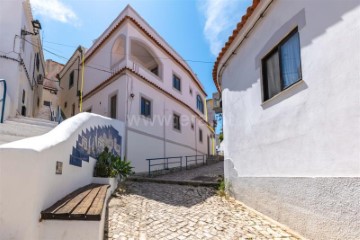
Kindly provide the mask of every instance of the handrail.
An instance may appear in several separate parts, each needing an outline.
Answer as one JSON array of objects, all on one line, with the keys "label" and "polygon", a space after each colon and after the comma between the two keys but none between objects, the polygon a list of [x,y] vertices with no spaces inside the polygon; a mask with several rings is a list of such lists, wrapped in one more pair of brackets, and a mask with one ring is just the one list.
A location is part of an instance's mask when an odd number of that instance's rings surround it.
[{"label": "handrail", "polygon": [[[151,167],[154,166],[163,166],[163,168],[161,169],[156,169],[159,170],[168,170],[169,168],[169,164],[180,164],[180,169],[182,169],[182,156],[177,156],[179,157],[174,157],[156,158],[150,158],[145,160],[148,161],[149,161],[149,166],[148,175],[150,178],[151,174]],[[160,161],[158,160],[163,160],[163,162],[159,163],[151,164],[151,161]],[[169,162],[169,159],[179,159],[179,161],[171,162]]]},{"label": "handrail", "polygon": [[2,101],[2,105],[1,114],[0,123],[3,123],[4,117],[5,108],[6,100],[6,95],[7,87],[6,80],[4,79],[0,79],[0,83],[3,83],[4,85],[3,97],[2,98],[0,101],[1,103]]},{"label": "handrail", "polygon": [[189,163],[194,162],[195,162],[195,166],[199,165],[198,164],[198,160],[201,160],[203,165],[207,164],[206,163],[206,158],[205,156],[207,155],[188,155],[190,156],[185,156],[186,162],[186,169],[188,169]]},{"label": "handrail", "polygon": [[53,121],[54,121],[54,118],[51,106],[52,105],[51,101],[49,105],[50,113],[50,120]]}]

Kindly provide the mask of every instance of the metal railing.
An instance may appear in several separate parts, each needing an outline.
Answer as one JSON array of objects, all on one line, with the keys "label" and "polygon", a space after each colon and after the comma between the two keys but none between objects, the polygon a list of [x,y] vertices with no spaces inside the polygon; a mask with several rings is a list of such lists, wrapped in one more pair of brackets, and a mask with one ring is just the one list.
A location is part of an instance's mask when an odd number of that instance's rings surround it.
[{"label": "metal railing", "polygon": [[[186,162],[186,168],[187,170],[190,165],[194,165],[197,166],[199,164],[205,165],[207,161],[206,160],[206,155],[192,155],[190,156],[185,156]],[[195,162],[194,164],[190,164],[194,162]]]},{"label": "metal railing", "polygon": [[3,123],[4,119],[5,108],[6,100],[6,95],[7,87],[6,80],[4,79],[0,79],[0,83],[3,83],[4,87],[3,91],[3,95],[1,99],[0,98],[0,102],[2,105],[1,110],[1,114],[0,123]]},{"label": "metal railing", "polygon": [[[151,168],[157,166],[155,170],[155,171],[168,170],[171,168],[181,167],[179,168],[182,169],[182,156],[178,156],[180,157],[171,157],[159,158],[155,158],[145,159],[147,160],[149,165],[148,175],[150,178],[151,174]],[[177,165],[178,166],[173,166],[173,165]]]}]

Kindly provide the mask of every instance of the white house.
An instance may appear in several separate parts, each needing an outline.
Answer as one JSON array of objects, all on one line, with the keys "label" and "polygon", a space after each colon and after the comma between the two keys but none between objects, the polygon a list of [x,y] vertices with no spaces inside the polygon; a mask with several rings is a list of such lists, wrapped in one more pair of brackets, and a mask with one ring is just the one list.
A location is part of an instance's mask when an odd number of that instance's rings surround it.
[{"label": "white house", "polygon": [[312,239],[360,239],[360,106],[360,2],[356,0],[338,1],[319,0],[315,1],[290,1],[282,0],[264,1],[254,0],[219,55],[215,64],[213,74],[214,81],[222,95],[224,137],[225,145],[225,176],[231,194],[255,209],[289,226],[303,235]]},{"label": "white house", "polygon": [[[7,94],[4,111],[3,122],[10,116],[11,117],[18,115],[28,116],[32,117],[37,115],[39,109],[42,87],[37,83],[43,81],[44,71],[44,59],[39,34],[37,34],[41,26],[39,22],[33,19],[31,11],[29,0],[15,0],[13,1],[2,1],[0,11],[0,79],[6,80],[7,90]],[[3,99],[4,85],[3,80],[0,84],[0,99]],[[2,113],[2,107],[4,100],[0,104],[0,116]]]},{"label": "white house", "polygon": [[212,154],[213,131],[206,119],[206,94],[202,85],[189,66],[171,46],[128,5],[85,53],[85,59],[84,80],[81,84],[82,92],[82,110],[99,114],[120,120],[126,124],[125,139],[126,148],[125,155],[132,162],[136,172],[148,172],[148,163],[145,159],[152,158]]}]

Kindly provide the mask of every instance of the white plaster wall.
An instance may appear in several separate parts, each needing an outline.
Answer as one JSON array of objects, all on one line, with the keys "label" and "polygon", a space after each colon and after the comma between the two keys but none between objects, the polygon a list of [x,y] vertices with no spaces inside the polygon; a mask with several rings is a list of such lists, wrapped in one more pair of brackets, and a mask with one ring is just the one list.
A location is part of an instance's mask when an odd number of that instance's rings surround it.
[{"label": "white plaster wall", "polygon": [[[28,31],[32,32],[31,19],[33,17],[25,12],[28,3],[23,0],[15,0],[13,1],[3,1],[0,10],[0,47],[1,55],[5,55],[12,58],[19,59],[19,55],[23,59],[29,75],[31,83],[33,86],[37,76],[40,72],[44,77],[44,70],[42,65],[43,61],[42,57],[40,57],[40,68],[38,72],[34,66],[34,61],[35,53],[39,51],[37,46],[38,36],[25,35],[25,39],[30,42],[24,42],[24,48],[22,48],[21,29],[25,28]],[[25,70],[18,62],[8,59],[0,58],[0,78],[5,79],[8,85],[8,91],[11,102],[9,114],[11,116],[15,116],[17,112],[20,113],[22,104],[21,102],[22,92],[25,89],[26,93],[25,105],[27,109],[27,116],[32,116],[37,107],[34,104],[34,98],[35,94],[25,74]]]},{"label": "white plaster wall", "polygon": [[[359,69],[360,55],[360,9],[358,1],[345,1],[341,3],[334,1],[274,1],[266,15],[243,43],[224,71],[222,79],[222,92],[224,119],[225,158],[231,159],[240,176],[307,176],[311,177],[324,176],[360,176],[360,97],[360,73]],[[303,81],[262,105],[261,70],[258,55],[264,48],[271,37],[283,25],[302,10],[304,10],[306,23],[299,31],[300,38]]]},{"label": "white plaster wall", "polygon": [[[116,93],[118,97],[117,108],[117,119],[125,121],[128,127],[127,136],[127,158],[132,162],[136,172],[141,172],[149,170],[145,158],[155,158],[167,156],[192,155],[196,152],[203,154],[207,154],[207,137],[211,132],[194,113],[178,102],[169,97],[134,74],[126,73],[120,76],[110,84],[85,100],[83,106],[83,110],[91,109],[93,113],[109,116],[109,97]],[[140,65],[134,70],[154,84],[168,92],[188,105],[205,120],[205,116],[196,107],[196,97],[199,93],[204,100],[205,109],[205,96],[186,71],[161,49],[148,38],[129,20],[116,30],[91,57],[89,54],[97,43],[87,51],[87,59],[85,71],[85,78],[84,95],[88,93],[111,76],[113,72],[100,71],[92,69],[94,65],[106,70],[111,68],[111,50],[116,39],[122,35],[126,36],[126,56],[116,69],[126,66],[132,70],[134,63],[130,55],[131,41],[135,40],[145,44],[161,63],[162,67],[161,79]],[[152,101],[152,117],[151,120],[140,115],[140,100],[142,96]],[[133,17],[157,38],[159,36],[129,7],[120,14],[121,18],[125,13]],[[180,132],[173,129],[173,113],[181,115],[183,124]],[[172,77],[174,73],[181,78],[182,91],[180,92],[172,87]],[[203,143],[199,142],[199,126],[203,131]],[[164,139],[178,147],[169,147],[164,143]],[[194,129],[191,129],[191,121],[194,125]],[[192,91],[192,96],[189,91],[190,87]],[[131,98],[130,94],[135,94]]]},{"label": "white plaster wall", "polygon": [[[1,237],[5,239],[39,239],[39,231],[41,224],[39,221],[41,211],[49,207],[57,201],[73,191],[92,182],[93,171],[95,160],[91,158],[88,163],[84,161],[82,167],[69,165],[69,160],[72,149],[82,131],[93,126],[104,125],[111,125],[116,129],[123,138],[122,147],[122,152],[124,152],[124,124],[119,121],[88,113],[82,113],[65,121],[48,133],[41,136],[25,139],[0,146],[0,227]],[[62,175],[55,175],[56,160],[63,162],[63,171]]]},{"label": "white plaster wall", "polygon": [[[360,167],[360,75],[359,67],[360,57],[360,7],[358,1],[294,1],[278,0],[273,2],[269,9],[237,51],[223,72],[222,81],[222,88],[225,152],[225,177],[231,194],[253,208],[287,225],[304,236],[313,239],[360,239],[360,234],[357,227],[359,223],[359,193],[357,189],[359,185]],[[262,103],[261,66],[260,61],[282,37],[280,33],[285,35],[293,29],[298,23],[301,49],[302,81],[267,102]],[[244,29],[250,28],[269,1],[262,1]],[[247,31],[243,31],[235,41],[234,46],[229,49],[229,55]],[[305,18],[294,22],[301,14]]]}]

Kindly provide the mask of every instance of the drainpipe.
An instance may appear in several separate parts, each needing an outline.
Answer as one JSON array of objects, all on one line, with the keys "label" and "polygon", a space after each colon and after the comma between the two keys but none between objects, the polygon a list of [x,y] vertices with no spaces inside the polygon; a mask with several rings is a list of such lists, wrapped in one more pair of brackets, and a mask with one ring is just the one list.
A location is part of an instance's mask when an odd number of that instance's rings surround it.
[{"label": "drainpipe", "polygon": [[5,110],[6,98],[6,93],[7,89],[6,80],[2,79],[0,79],[0,83],[3,82],[4,86],[3,94],[3,98],[1,100],[2,104],[1,115],[0,123],[3,123]]}]

